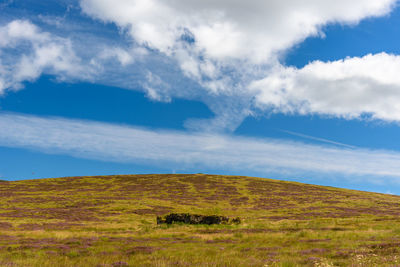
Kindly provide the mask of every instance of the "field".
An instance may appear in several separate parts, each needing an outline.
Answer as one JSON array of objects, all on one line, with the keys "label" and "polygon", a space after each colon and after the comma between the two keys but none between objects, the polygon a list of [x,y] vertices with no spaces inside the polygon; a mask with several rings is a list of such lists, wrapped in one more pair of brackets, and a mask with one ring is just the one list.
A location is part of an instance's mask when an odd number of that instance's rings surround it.
[{"label": "field", "polygon": [[[395,196],[250,177],[218,176],[199,174],[183,175],[139,175],[45,179],[10,182],[0,182],[0,266],[205,266],[391,266],[400,265],[400,197]],[[183,224],[157,225],[156,216],[171,212],[187,212],[195,214],[240,217],[242,222],[238,225],[187,225]]]}]

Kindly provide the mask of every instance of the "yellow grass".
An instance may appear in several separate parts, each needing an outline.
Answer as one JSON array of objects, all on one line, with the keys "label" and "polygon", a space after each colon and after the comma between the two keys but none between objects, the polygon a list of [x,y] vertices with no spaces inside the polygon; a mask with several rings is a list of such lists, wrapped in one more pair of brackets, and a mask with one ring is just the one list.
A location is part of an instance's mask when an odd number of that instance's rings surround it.
[{"label": "yellow grass", "polygon": [[[212,266],[392,266],[400,264],[400,198],[396,196],[248,177],[195,175],[144,175],[89,177],[76,177],[9,182],[0,182],[0,266]],[[241,217],[241,225],[156,225],[156,216],[171,212],[185,212],[208,215],[221,215],[231,217]]]}]

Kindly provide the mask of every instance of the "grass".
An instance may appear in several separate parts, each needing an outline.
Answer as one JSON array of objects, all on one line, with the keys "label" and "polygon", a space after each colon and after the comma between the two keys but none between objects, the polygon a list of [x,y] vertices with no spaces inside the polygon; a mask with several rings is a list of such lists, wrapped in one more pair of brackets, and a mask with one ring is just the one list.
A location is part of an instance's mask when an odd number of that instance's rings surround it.
[{"label": "grass", "polygon": [[[392,266],[400,264],[400,197],[396,196],[256,178],[195,174],[191,175],[139,175],[92,177],[75,177],[7,182],[0,183],[0,266],[212,266]],[[241,217],[241,225],[156,225],[156,216],[171,212],[185,212],[208,215],[221,215],[231,217]]]}]

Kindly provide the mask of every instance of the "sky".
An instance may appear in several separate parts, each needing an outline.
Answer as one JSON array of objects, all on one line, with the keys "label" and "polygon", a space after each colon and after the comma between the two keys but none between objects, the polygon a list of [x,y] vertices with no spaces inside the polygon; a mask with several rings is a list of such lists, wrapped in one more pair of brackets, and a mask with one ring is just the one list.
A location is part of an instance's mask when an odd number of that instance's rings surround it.
[{"label": "sky", "polygon": [[161,173],[202,173],[255,176],[400,195],[400,7],[397,0],[316,1],[272,0],[212,0],[64,0],[46,1],[20,0],[0,0],[0,180],[12,180],[91,175]]}]

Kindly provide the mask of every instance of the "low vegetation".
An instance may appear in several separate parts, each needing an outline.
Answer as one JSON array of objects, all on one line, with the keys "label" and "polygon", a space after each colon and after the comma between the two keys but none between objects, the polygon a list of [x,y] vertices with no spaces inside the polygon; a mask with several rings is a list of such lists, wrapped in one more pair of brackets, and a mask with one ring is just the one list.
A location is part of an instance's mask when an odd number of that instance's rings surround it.
[{"label": "low vegetation", "polygon": [[[139,175],[92,177],[76,177],[9,182],[0,182],[0,266],[205,266],[389,266],[400,265],[400,197],[396,196],[257,178],[196,174],[192,175]],[[240,224],[187,224],[181,223],[157,224],[157,216],[164,216],[172,213],[184,213],[221,216],[231,218],[241,217]]]},{"label": "low vegetation", "polygon": [[219,224],[227,224],[231,223],[239,224],[240,222],[240,218],[238,217],[231,219],[227,218],[229,217],[214,215],[202,215],[186,213],[172,213],[162,217],[161,216],[157,216],[157,224],[171,224],[175,223],[192,224],[204,224],[208,225]]}]

